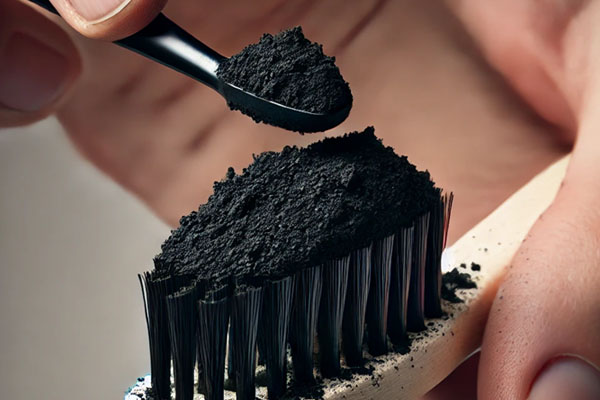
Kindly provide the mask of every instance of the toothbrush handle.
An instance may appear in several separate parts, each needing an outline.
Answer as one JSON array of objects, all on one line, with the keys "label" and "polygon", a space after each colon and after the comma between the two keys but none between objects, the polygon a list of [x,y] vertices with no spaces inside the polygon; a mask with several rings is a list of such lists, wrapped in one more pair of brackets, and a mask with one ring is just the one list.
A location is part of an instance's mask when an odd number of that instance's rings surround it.
[{"label": "toothbrush handle", "polygon": [[[196,39],[161,13],[144,28],[138,32],[114,43],[140,54],[202,82],[215,90],[219,91],[219,80],[216,74],[217,66],[226,58]],[[29,0],[32,2],[55,14],[60,15],[49,0]]]}]

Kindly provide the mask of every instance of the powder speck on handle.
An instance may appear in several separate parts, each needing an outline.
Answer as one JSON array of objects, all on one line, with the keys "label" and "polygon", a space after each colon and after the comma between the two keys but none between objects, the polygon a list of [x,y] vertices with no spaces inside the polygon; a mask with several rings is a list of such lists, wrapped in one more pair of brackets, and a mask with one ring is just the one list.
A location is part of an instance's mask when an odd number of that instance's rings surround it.
[{"label": "powder speck on handle", "polygon": [[472,281],[471,276],[467,273],[461,273],[456,267],[454,269],[442,275],[442,298],[452,303],[459,303],[464,302],[456,294],[457,289],[471,289],[477,287],[476,283]]},{"label": "powder speck on handle", "polygon": [[[315,113],[332,113],[352,105],[352,97],[349,86],[342,77],[333,57],[326,56],[323,52],[322,45],[307,40],[299,26],[275,35],[264,34],[258,43],[249,45],[240,52],[220,64],[217,73],[220,79],[263,98],[294,108]],[[259,122],[263,120],[258,115],[249,115]],[[237,104],[228,104],[233,109],[239,109]]]}]

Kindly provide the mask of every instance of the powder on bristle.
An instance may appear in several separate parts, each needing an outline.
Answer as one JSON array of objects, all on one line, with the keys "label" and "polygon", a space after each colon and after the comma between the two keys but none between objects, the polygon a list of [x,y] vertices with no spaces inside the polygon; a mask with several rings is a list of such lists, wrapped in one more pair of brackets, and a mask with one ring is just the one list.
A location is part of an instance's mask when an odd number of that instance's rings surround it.
[{"label": "powder on bristle", "polygon": [[181,225],[162,246],[162,253],[155,258],[155,268],[181,274],[192,274],[216,283],[232,276],[253,281],[284,276],[302,269],[344,256],[398,231],[402,227],[411,225],[416,218],[430,210],[439,200],[439,193],[427,172],[418,171],[406,158],[396,155],[392,148],[384,146],[375,136],[373,128],[367,128],[364,132],[348,134],[342,137],[325,139],[306,148],[286,147],[281,153],[269,152],[256,156],[254,162],[239,175],[232,176],[233,170],[228,172],[227,180],[214,183],[214,193],[204,205],[181,220]]}]

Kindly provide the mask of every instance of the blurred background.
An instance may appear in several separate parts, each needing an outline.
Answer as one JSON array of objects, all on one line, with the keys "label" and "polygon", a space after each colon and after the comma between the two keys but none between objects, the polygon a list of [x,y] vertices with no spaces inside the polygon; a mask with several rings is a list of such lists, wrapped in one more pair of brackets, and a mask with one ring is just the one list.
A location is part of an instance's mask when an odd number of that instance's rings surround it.
[{"label": "blurred background", "polygon": [[41,399],[50,400],[84,398],[90,400],[119,399],[136,377],[148,373],[148,355],[143,306],[136,274],[150,268],[152,259],[170,230],[140,202],[78,155],[55,119],[51,118],[26,128],[0,130],[0,383],[2,399],[21,400]]}]

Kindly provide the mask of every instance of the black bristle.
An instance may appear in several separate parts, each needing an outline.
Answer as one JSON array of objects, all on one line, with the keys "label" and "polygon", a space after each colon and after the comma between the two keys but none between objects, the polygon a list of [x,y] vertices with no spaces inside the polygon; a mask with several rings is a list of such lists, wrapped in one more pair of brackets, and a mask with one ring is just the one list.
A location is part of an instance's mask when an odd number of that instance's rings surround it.
[{"label": "black bristle", "polygon": [[367,325],[367,337],[369,353],[374,356],[378,356],[387,353],[388,348],[387,337],[387,320],[388,316],[389,294],[392,256],[393,250],[394,234],[374,243],[372,252],[371,281],[368,300],[366,321]]},{"label": "black bristle", "polygon": [[[204,369],[202,365],[202,358],[200,352],[199,346],[197,344],[196,349],[197,368],[198,378],[198,383],[197,392],[202,394],[206,394],[205,380],[204,373]],[[206,293],[207,283],[205,280],[196,280],[196,288],[198,295],[198,299],[204,298]],[[197,340],[199,337],[199,331],[198,320],[197,318],[196,336]]]},{"label": "black bristle", "polygon": [[[224,387],[228,390],[235,391],[235,369],[234,354],[231,350],[233,347],[233,336],[232,332],[233,318],[233,314],[230,319],[232,319],[229,325],[228,341],[227,362],[226,369],[227,367],[227,379],[225,380]],[[230,311],[233,313],[233,310]]]},{"label": "black bristle", "polygon": [[288,277],[277,281],[267,283],[263,290],[263,304],[261,312],[259,328],[259,346],[264,357],[266,366],[268,398],[272,400],[281,398],[286,390],[287,358],[287,344],[292,303],[292,298],[294,291],[294,277]]},{"label": "black bristle", "polygon": [[428,237],[425,286],[425,316],[432,318],[438,318],[442,316],[441,297],[442,274],[441,271],[441,258],[445,245],[447,237],[447,231],[452,203],[453,197],[452,193],[442,195],[440,189],[438,189],[440,196],[439,203],[435,205],[430,215],[430,219]]},{"label": "black bristle", "polygon": [[441,195],[441,189],[437,190],[439,198],[438,201],[432,208],[430,212],[430,218],[428,232],[428,238],[425,274],[425,289],[424,293],[425,299],[425,306],[424,311],[426,316],[432,318],[437,318],[442,315],[441,302],[441,253],[443,244],[444,226],[444,202]]},{"label": "black bristle", "polygon": [[392,259],[390,295],[388,315],[388,334],[393,344],[398,345],[406,343],[407,335],[407,318],[408,296],[410,285],[410,275],[412,267],[412,253],[414,237],[414,227],[403,229],[395,235]]},{"label": "black bristle", "polygon": [[201,358],[200,351],[198,348],[197,357],[197,371],[198,373],[197,392],[201,394],[206,394],[206,390],[204,372],[204,367],[203,369]]},{"label": "black bristle", "polygon": [[359,366],[363,364],[362,348],[364,333],[366,309],[370,284],[371,272],[371,261],[372,245],[361,249],[356,250],[351,253],[348,282],[348,286],[342,326],[342,349],[347,364],[351,367]]},{"label": "black bristle", "polygon": [[427,249],[428,230],[430,214],[428,213],[418,218],[415,222],[415,230],[413,246],[412,263],[408,304],[408,330],[414,332],[418,332],[426,329],[425,323],[424,304],[425,282],[425,273]]},{"label": "black bristle", "polygon": [[185,288],[167,297],[166,300],[169,322],[170,343],[172,348],[174,377],[176,400],[192,400],[194,392],[194,369],[196,361],[197,349],[197,303],[200,296],[197,288],[194,284],[193,286]]},{"label": "black bristle", "polygon": [[142,273],[138,275],[142,291],[144,303],[146,321],[148,330],[151,367],[152,387],[156,396],[161,399],[170,399],[171,393],[170,375],[171,363],[171,345],[169,336],[169,323],[166,300],[166,297],[176,291],[187,278],[184,276],[173,277],[169,276],[165,277],[159,272],[154,271]]},{"label": "black bristle", "polygon": [[323,270],[323,285],[317,329],[319,344],[319,363],[321,375],[326,378],[338,376],[341,370],[340,365],[340,342],[341,328],[348,283],[350,256],[325,263]]},{"label": "black bristle", "polygon": [[294,295],[292,313],[290,324],[290,341],[294,378],[296,384],[310,384],[314,383],[313,364],[314,340],[315,335],[322,289],[322,265],[305,269],[296,274]]},{"label": "black bristle", "polygon": [[236,390],[236,399],[241,400],[255,400],[255,392],[256,344],[259,320],[263,297],[263,288],[249,288],[244,291],[235,295],[232,300],[231,309],[231,323],[230,328],[231,346],[229,351],[232,356],[234,374],[233,378]]},{"label": "black bristle", "polygon": [[200,300],[198,309],[199,313],[198,324],[198,341],[199,351],[202,362],[205,391],[205,400],[223,400],[224,396],[224,373],[226,354],[227,331],[230,311],[230,300],[228,290],[224,288],[219,290],[207,293],[204,299]]},{"label": "black bristle", "polygon": [[442,248],[445,249],[447,245],[447,241],[450,221],[452,209],[453,204],[454,196],[453,192],[443,194],[443,199],[445,203],[444,210],[444,229],[443,244]]}]

